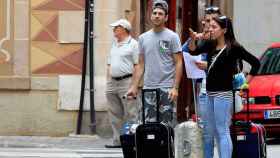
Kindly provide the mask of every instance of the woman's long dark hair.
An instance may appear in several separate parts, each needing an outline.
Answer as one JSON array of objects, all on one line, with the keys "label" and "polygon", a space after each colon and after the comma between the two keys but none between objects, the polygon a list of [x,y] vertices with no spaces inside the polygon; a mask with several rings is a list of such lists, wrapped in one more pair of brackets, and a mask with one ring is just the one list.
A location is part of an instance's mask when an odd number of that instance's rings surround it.
[{"label": "woman's long dark hair", "polygon": [[[232,21],[231,19],[225,16],[220,16],[218,17],[214,17],[213,19],[222,29],[226,29],[226,31],[224,35],[225,39],[225,42],[227,46],[228,50],[232,48],[233,47],[241,47],[241,45],[237,42],[235,37],[233,28]],[[243,64],[241,59],[238,59],[237,61],[238,69],[240,69],[236,71],[242,71],[243,67]]]},{"label": "woman's long dark hair", "polygon": [[229,18],[225,16],[221,16],[217,17],[213,17],[213,19],[222,29],[226,29],[226,31],[224,35],[225,37],[225,42],[228,48],[231,48],[233,46],[240,46],[240,45],[236,40],[234,33],[232,22],[233,21]]}]

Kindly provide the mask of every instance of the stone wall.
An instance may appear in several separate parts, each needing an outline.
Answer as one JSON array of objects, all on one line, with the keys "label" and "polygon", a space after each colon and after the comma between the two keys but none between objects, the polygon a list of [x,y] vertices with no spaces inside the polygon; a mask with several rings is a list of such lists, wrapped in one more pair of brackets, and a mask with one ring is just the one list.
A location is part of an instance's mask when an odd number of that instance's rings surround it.
[{"label": "stone wall", "polygon": [[[79,98],[79,93],[72,94],[67,85],[74,85],[79,88],[72,89],[73,93],[79,91],[80,80],[75,80],[80,77],[82,61],[84,11],[84,0],[67,1],[49,0],[1,0],[0,3],[0,42],[0,117],[1,121],[0,126],[0,135],[37,135],[64,136],[71,133],[75,133],[77,124],[77,113]],[[133,0],[120,0],[116,1],[106,0],[95,0],[94,29],[94,33],[96,37],[94,41],[95,67],[95,99],[97,127],[97,133],[104,136],[111,134],[111,130],[107,116],[107,102],[104,94],[106,83],[106,57],[111,45],[112,37],[112,30],[109,26],[109,24],[120,18],[126,18],[131,21],[133,26],[138,26],[139,12],[139,1]],[[82,134],[91,134],[89,126],[90,122],[89,112],[87,110],[84,114]],[[72,102],[64,102],[63,107],[61,101],[68,98],[63,93],[65,89],[73,95]],[[135,27],[132,34],[136,35],[139,34],[139,27]]]}]

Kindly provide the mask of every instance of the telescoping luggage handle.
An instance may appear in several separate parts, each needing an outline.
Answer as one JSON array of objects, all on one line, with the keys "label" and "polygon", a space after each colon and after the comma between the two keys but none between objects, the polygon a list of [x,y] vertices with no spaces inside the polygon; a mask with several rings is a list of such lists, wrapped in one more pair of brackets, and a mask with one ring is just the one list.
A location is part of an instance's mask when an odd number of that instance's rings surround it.
[{"label": "telescoping luggage handle", "polygon": [[160,96],[159,91],[161,90],[157,89],[142,89],[142,120],[144,125],[145,123],[145,106],[144,108],[145,104],[145,93],[148,92],[152,93],[155,92],[156,96],[156,110],[157,108],[156,113],[156,121],[159,122],[159,110],[160,106],[159,104]]},{"label": "telescoping luggage handle", "polygon": [[198,113],[198,109],[199,111],[197,104],[197,98],[196,85],[195,87],[196,83],[196,79],[192,79],[192,87],[193,95],[194,105],[195,115],[195,119],[198,123],[199,119],[197,118],[199,118]]},{"label": "telescoping luggage handle", "polygon": [[249,102],[249,89],[233,89],[233,117],[234,125],[236,120],[235,115],[235,105],[236,107],[235,98],[235,94],[236,96],[235,92],[237,91],[241,91],[246,93],[245,97],[246,95],[246,121],[248,124],[250,120],[248,119],[250,119],[249,116],[249,107],[250,109]]}]

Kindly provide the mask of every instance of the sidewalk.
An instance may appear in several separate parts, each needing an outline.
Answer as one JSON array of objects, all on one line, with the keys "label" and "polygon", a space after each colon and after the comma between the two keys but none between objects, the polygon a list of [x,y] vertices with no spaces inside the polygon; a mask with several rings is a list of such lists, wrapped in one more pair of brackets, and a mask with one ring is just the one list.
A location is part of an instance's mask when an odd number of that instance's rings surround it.
[{"label": "sidewalk", "polygon": [[81,149],[102,148],[104,148],[104,145],[110,143],[111,139],[107,138],[103,138],[96,135],[71,135],[67,137],[57,137],[37,136],[0,136],[0,148],[63,148],[72,149],[76,148]]}]

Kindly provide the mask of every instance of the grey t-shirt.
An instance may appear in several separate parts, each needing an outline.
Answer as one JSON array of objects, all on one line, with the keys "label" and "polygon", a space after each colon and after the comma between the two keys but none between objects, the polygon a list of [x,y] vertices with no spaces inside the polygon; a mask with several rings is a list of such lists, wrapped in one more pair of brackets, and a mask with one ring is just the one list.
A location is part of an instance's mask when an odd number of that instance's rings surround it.
[{"label": "grey t-shirt", "polygon": [[139,48],[140,54],[144,54],[144,60],[145,64],[144,69],[144,88],[148,89],[161,88],[167,87],[165,88],[173,87],[175,76],[175,62],[173,58],[173,54],[176,53],[181,52],[181,43],[178,34],[166,28],[160,32],[155,32],[151,30],[140,35],[139,40]]}]

